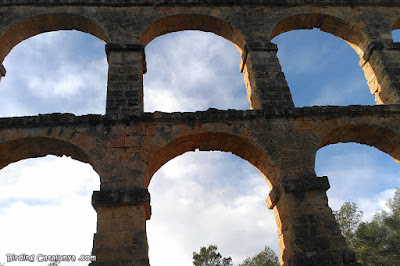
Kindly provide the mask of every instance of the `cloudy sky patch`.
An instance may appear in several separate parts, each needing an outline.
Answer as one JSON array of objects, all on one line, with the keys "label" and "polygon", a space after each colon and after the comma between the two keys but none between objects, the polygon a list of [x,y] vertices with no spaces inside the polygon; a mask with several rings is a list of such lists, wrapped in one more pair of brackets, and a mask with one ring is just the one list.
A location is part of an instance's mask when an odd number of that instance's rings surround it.
[{"label": "cloudy sky patch", "polygon": [[190,111],[206,110],[211,107],[221,109],[245,109],[249,108],[243,76],[239,71],[240,55],[234,46],[221,37],[211,33],[199,33],[195,31],[168,34],[157,38],[146,47],[146,54],[148,66],[148,72],[144,77],[144,89],[145,111],[185,112]]}]

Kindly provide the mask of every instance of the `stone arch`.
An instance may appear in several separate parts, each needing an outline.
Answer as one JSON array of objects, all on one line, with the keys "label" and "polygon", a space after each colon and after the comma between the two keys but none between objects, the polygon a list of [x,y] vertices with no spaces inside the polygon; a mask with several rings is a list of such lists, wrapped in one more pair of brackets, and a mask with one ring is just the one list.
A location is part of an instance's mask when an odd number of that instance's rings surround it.
[{"label": "stone arch", "polygon": [[199,133],[197,134],[190,134],[174,140],[164,146],[154,153],[155,155],[149,160],[148,167],[145,173],[145,188],[149,185],[152,177],[162,166],[170,160],[189,151],[194,151],[197,149],[201,151],[217,151],[230,152],[247,161],[255,167],[267,181],[270,188],[279,184],[278,173],[274,167],[272,162],[268,155],[248,139],[227,133]]},{"label": "stone arch", "polygon": [[197,14],[180,14],[178,15],[168,16],[160,19],[150,24],[143,32],[140,37],[139,42],[145,46],[155,38],[162,35],[174,32],[186,30],[198,30],[206,32],[211,32],[224,38],[233,43],[241,54],[245,44],[245,38],[239,30],[227,22],[219,18],[213,16]]},{"label": "stone arch", "polygon": [[9,164],[15,162],[25,159],[41,157],[48,155],[63,156],[69,156],[73,159],[77,160],[84,163],[91,163],[86,153],[82,149],[75,145],[66,141],[51,138],[43,137],[29,137],[27,138],[22,138],[8,141],[0,144],[0,169],[3,168]]},{"label": "stone arch", "polygon": [[364,54],[364,51],[368,44],[368,40],[364,33],[359,29],[344,20],[330,15],[317,13],[309,13],[305,14],[302,14],[290,16],[285,18],[281,20],[277,23],[272,31],[271,35],[271,39],[272,39],[282,33],[287,32],[292,30],[309,29],[318,28],[322,31],[333,34],[335,36],[347,42],[356,52],[361,58]]},{"label": "stone arch", "polygon": [[391,30],[395,30],[400,29],[400,18],[398,18],[393,22]]},{"label": "stone arch", "polygon": [[352,142],[366,145],[377,148],[379,150],[390,155],[396,162],[400,163],[400,133],[381,126],[362,124],[364,125],[353,125],[336,128],[330,131],[322,140],[318,149],[326,146],[331,144]]},{"label": "stone arch", "polygon": [[59,30],[76,30],[91,34],[102,40],[102,41],[107,43],[109,42],[109,38],[106,32],[93,20],[81,15],[62,13],[56,13],[52,14],[47,14],[34,16],[18,21],[4,30],[0,35],[0,58],[1,63],[8,54],[16,45],[24,40],[39,34],[42,33]]},{"label": "stone arch", "polygon": [[393,37],[393,32],[395,31],[399,32],[397,34],[398,39],[400,34],[399,35],[400,29],[400,18],[397,18],[393,23],[391,28],[391,32],[392,42],[399,42],[399,40],[395,40],[393,39],[394,35]]}]

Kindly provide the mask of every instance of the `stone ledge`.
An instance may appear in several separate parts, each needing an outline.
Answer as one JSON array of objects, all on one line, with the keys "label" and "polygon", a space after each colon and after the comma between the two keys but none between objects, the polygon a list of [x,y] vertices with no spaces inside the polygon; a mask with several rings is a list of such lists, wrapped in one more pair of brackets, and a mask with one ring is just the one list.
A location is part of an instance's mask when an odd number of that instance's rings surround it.
[{"label": "stone ledge", "polygon": [[296,180],[290,180],[286,179],[281,181],[282,187],[283,187],[285,191],[300,191],[316,189],[327,190],[331,187],[330,186],[327,176],[320,177],[312,176],[306,176]]},{"label": "stone ledge", "polygon": [[98,207],[102,207],[124,205],[137,205],[144,204],[145,208],[147,219],[150,219],[151,213],[150,198],[150,194],[147,189],[141,188],[125,188],[121,189],[105,189],[98,191],[94,191],[92,195],[92,205],[95,209]]},{"label": "stone ledge", "polygon": [[129,51],[140,52],[144,52],[145,47],[141,44],[123,44],[113,43],[109,43],[105,45],[106,54],[107,53],[111,51]]},{"label": "stone ledge", "polygon": [[306,5],[317,6],[351,6],[349,7],[358,6],[397,6],[400,4],[400,0],[244,0],[246,1],[240,0],[1,0],[0,6],[63,6],[67,5],[74,6],[108,6],[115,7],[138,6],[158,6],[162,5],[169,6],[173,5],[188,6],[208,5],[211,6],[243,6],[247,5],[254,6],[302,6]]},{"label": "stone ledge", "polygon": [[15,117],[6,117],[0,118],[0,129],[5,128],[40,127],[69,126],[95,126],[99,125],[108,126],[114,126],[118,124],[133,125],[140,123],[163,122],[184,123],[197,121],[200,122],[211,122],[247,120],[251,120],[261,118],[271,119],[280,118],[291,118],[295,119],[308,117],[323,118],[328,118],[341,117],[349,115],[353,116],[372,115],[389,115],[400,114],[400,105],[379,105],[371,106],[355,105],[353,106],[319,106],[283,109],[278,109],[274,108],[263,110],[220,110],[211,108],[206,111],[163,113],[165,112],[144,113],[139,116],[135,115],[127,116],[121,119],[116,119],[116,116],[110,115],[96,115],[92,114],[80,116],[68,113],[40,114],[37,116]]},{"label": "stone ledge", "polygon": [[109,189],[97,191],[94,191],[92,197],[92,205],[95,206],[114,205],[133,204],[146,202],[150,202],[150,195],[147,189],[141,188],[132,188],[128,189],[124,188],[125,189]]}]

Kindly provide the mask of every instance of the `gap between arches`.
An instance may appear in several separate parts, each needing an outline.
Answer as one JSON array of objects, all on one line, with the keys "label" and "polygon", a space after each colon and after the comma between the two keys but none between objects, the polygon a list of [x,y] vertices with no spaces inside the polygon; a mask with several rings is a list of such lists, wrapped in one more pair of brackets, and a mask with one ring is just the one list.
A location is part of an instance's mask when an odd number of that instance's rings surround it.
[{"label": "gap between arches", "polygon": [[[226,256],[231,256],[236,264],[241,263],[247,256],[252,256],[260,251],[266,246],[271,246],[278,254],[279,250],[275,219],[272,211],[268,210],[265,199],[269,191],[267,183],[256,169],[243,159],[226,152],[204,152],[196,151],[183,154],[165,164],[154,176],[149,188],[152,199],[152,219],[147,222],[147,229],[150,249],[149,251],[150,263],[155,266],[173,262],[174,265],[187,265],[192,263],[192,253],[199,250],[201,246],[207,246],[211,244],[217,244],[219,251]],[[167,244],[168,250],[164,249]]]}]

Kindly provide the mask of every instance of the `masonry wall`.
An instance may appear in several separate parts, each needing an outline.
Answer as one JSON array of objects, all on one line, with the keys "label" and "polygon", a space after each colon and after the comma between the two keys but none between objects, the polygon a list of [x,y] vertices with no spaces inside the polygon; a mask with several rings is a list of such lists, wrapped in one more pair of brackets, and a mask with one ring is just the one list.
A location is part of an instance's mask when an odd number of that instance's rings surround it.
[{"label": "masonry wall", "polygon": [[[391,40],[391,31],[400,27],[400,1],[260,1],[210,0],[206,1],[100,0],[5,0],[0,2],[0,64],[16,44],[30,37],[44,32],[62,29],[74,29],[89,33],[104,41],[109,66],[106,116],[90,115],[78,117],[67,114],[56,114],[0,119],[0,167],[20,160],[48,155],[67,155],[77,160],[91,164],[101,178],[101,189],[93,193],[92,203],[98,218],[92,253],[98,257],[94,265],[149,265],[146,231],[146,220],[151,218],[150,196],[147,189],[154,173],[172,158],[194,149],[228,151],[246,160],[259,169],[270,185],[271,192],[266,200],[269,208],[273,209],[278,227],[281,265],[357,265],[354,254],[349,250],[327,203],[328,177],[316,177],[314,169],[316,152],[321,147],[340,142],[355,142],[373,146],[400,160],[400,127],[397,122],[400,117],[399,65],[400,61],[400,46]],[[239,68],[243,73],[251,109],[222,111],[211,109],[205,112],[185,113],[143,113],[143,76],[146,72],[145,46],[161,34],[190,29],[213,32],[232,42],[243,56]],[[364,71],[371,91],[375,96],[378,106],[320,107],[295,108],[288,86],[276,55],[277,47],[270,42],[272,38],[286,31],[316,27],[343,39],[351,45],[360,57],[360,64]],[[0,77],[6,75],[6,69],[0,65]]]}]

